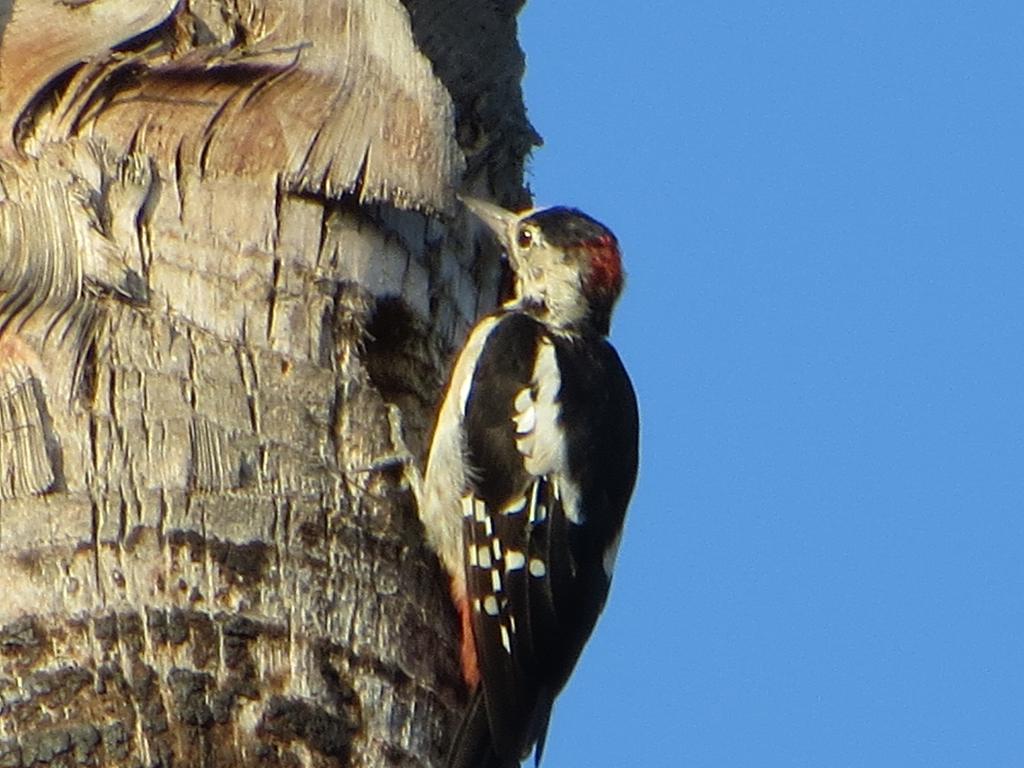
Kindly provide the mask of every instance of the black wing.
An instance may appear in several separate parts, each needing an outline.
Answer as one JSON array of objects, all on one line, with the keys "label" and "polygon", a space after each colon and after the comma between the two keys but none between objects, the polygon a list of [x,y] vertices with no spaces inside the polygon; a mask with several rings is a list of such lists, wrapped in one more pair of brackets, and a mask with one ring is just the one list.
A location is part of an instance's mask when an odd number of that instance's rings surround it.
[{"label": "black wing", "polygon": [[467,462],[471,470],[471,485],[464,499],[464,534],[467,589],[473,620],[473,629],[493,748],[498,755],[519,758],[524,748],[524,723],[529,720],[536,698],[536,662],[533,649],[526,573],[530,531],[526,495],[534,480],[527,470],[516,441],[515,402],[519,393],[531,386],[542,326],[523,314],[509,313],[496,325],[479,357],[466,407]]},{"label": "black wing", "polygon": [[492,332],[478,360],[466,409],[467,460],[473,474],[463,501],[466,578],[487,717],[494,754],[514,765],[538,741],[538,761],[553,698],[565,683],[605,601],[610,580],[604,558],[619,530],[635,477],[637,417],[633,390],[614,350],[604,340],[571,340],[549,335],[539,323],[522,313],[507,313]]}]

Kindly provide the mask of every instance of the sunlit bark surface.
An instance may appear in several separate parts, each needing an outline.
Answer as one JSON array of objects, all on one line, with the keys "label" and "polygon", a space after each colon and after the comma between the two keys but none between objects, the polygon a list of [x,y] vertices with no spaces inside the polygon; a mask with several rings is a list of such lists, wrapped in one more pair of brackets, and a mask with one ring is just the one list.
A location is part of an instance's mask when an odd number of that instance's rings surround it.
[{"label": "sunlit bark surface", "polygon": [[519,87],[523,60],[515,39],[518,2],[436,0],[0,0],[0,766],[357,766],[437,764],[464,701],[456,663],[455,621],[437,563],[424,549],[407,481],[409,462],[420,460],[449,355],[477,314],[493,306],[498,280],[496,255],[477,247],[453,200],[460,188],[522,205],[522,163],[536,138],[525,117]]}]

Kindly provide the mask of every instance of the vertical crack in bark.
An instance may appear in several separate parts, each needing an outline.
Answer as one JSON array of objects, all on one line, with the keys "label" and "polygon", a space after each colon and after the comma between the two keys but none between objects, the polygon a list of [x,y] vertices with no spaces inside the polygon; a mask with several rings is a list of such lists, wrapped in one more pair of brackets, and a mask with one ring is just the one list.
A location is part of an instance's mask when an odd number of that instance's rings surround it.
[{"label": "vertical crack in bark", "polygon": [[253,363],[252,352],[246,347],[239,347],[236,353],[239,375],[245,390],[247,408],[249,416],[249,425],[254,435],[259,438],[261,431],[260,415],[261,409],[258,402],[260,386],[257,370]]},{"label": "vertical crack in bark", "polygon": [[[272,269],[271,284],[268,292],[267,301],[266,339],[269,343],[274,336],[276,314],[278,299],[278,293],[280,289],[281,271],[281,258],[275,255],[272,264]],[[279,223],[280,213],[279,208],[275,209],[275,217]]]},{"label": "vertical crack in bark", "polygon": [[183,156],[184,150],[184,139],[177,141],[172,157],[172,168],[178,207],[178,223],[183,224],[185,220],[186,200],[184,177],[186,164]]}]

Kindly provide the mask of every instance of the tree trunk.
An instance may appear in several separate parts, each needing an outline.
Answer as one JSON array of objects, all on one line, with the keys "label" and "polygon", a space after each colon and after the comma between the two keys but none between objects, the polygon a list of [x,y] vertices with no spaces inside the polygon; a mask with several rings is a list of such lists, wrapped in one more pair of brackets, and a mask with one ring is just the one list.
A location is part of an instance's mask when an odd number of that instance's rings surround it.
[{"label": "tree trunk", "polygon": [[424,547],[407,478],[422,455],[450,353],[476,316],[494,303],[499,278],[496,254],[477,248],[453,201],[458,188],[522,205],[522,160],[536,140],[522,107],[514,0],[19,0],[0,0],[0,766],[357,766],[438,764],[465,700],[457,665],[456,621],[438,564]]}]

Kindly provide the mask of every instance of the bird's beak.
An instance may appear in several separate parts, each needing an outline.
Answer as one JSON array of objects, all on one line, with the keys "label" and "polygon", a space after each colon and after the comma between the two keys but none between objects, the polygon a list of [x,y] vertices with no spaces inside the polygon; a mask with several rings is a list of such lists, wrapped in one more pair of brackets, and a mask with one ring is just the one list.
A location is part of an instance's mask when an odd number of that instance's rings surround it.
[{"label": "bird's beak", "polygon": [[469,211],[495,234],[499,242],[507,252],[511,252],[514,235],[520,216],[497,205],[471,197],[460,195],[460,198]]}]

